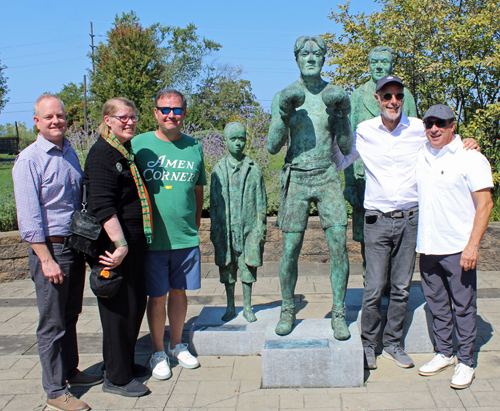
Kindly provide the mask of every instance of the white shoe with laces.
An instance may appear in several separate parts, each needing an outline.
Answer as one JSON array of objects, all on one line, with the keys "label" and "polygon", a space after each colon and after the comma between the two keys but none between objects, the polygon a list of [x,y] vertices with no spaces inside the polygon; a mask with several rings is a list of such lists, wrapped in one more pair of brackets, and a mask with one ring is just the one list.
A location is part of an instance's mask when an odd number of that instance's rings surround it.
[{"label": "white shoe with laces", "polygon": [[450,387],[457,389],[462,389],[466,388],[470,386],[475,376],[475,373],[473,368],[466,365],[460,362],[455,368],[455,372],[451,380]]},{"label": "white shoe with laces", "polygon": [[188,349],[188,345],[183,343],[178,343],[174,349],[170,349],[170,344],[168,347],[168,357],[172,360],[178,362],[181,366],[185,368],[192,369],[196,368],[200,366],[200,364],[196,357],[191,354]]},{"label": "white shoe with laces", "polygon": [[152,371],[152,376],[159,380],[164,380],[169,379],[172,375],[168,360],[167,355],[164,351],[158,351],[151,356],[150,363],[150,367]]},{"label": "white shoe with laces", "polygon": [[418,373],[423,376],[430,376],[434,375],[451,366],[455,366],[455,356],[447,357],[441,354],[436,354],[434,358],[429,362],[423,365],[419,368]]}]

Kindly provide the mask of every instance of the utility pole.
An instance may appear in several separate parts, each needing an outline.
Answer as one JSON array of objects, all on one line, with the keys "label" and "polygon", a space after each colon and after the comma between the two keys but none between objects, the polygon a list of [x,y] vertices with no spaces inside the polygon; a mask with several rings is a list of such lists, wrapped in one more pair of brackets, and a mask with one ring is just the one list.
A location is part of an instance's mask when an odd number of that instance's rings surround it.
[{"label": "utility pole", "polygon": [[91,31],[90,35],[91,39],[91,48],[92,52],[91,53],[92,57],[92,61],[93,73],[95,74],[94,54],[94,50],[95,48],[94,43],[94,39],[95,35],[93,33],[93,24],[94,23],[90,22],[90,27]]},{"label": "utility pole", "polygon": [[15,121],[16,134],[17,138],[17,143],[16,152],[19,152],[20,145],[20,141],[18,125],[17,121]]},{"label": "utility pole", "polygon": [[84,122],[85,136],[87,139],[88,135],[88,128],[87,109],[87,88],[86,75],[84,75]]}]

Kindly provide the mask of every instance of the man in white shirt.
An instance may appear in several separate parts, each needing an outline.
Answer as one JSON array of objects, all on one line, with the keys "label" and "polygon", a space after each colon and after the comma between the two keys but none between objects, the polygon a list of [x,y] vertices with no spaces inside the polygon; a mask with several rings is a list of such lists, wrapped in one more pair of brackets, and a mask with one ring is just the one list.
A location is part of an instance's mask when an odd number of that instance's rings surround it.
[{"label": "man in white shirt", "polygon": [[419,152],[416,173],[420,210],[420,220],[418,226],[417,252],[421,253],[420,264],[423,291],[433,317],[433,330],[437,356],[419,369],[419,374],[425,376],[433,375],[454,364],[452,335],[453,327],[453,312],[455,316],[458,347],[458,362],[450,386],[456,389],[467,388],[472,382],[474,375],[472,354],[476,335],[476,266],[479,244],[487,226],[493,204],[490,189],[493,185],[490,165],[482,154],[464,149],[459,135],[454,135],[455,120],[453,111],[446,105],[433,105],[423,116],[428,141]]},{"label": "man in white shirt", "polygon": [[[360,157],[364,163],[367,176],[364,202],[365,214],[364,231],[366,262],[366,284],[364,290],[361,323],[361,335],[365,356],[365,368],[377,369],[375,351],[378,337],[381,331],[381,302],[387,280],[389,261],[391,267],[390,278],[391,288],[386,325],[383,331],[383,356],[394,361],[399,367],[408,368],[414,366],[413,360],[405,353],[400,345],[403,334],[403,324],[409,297],[410,285],[415,263],[415,253],[418,219],[418,199],[415,172],[418,151],[426,141],[425,129],[420,119],[408,117],[402,112],[404,93],[404,86],[400,78],[389,74],[377,81],[375,97],[380,107],[380,116],[360,123],[355,133],[352,154],[344,158],[342,168],[346,167]],[[474,148],[475,143],[473,139],[471,144],[465,144],[470,148]]]}]

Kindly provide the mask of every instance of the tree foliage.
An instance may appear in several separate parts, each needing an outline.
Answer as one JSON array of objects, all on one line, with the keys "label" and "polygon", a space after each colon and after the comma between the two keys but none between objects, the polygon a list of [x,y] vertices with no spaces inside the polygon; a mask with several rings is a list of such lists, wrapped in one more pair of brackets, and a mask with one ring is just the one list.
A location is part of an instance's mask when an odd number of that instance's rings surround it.
[{"label": "tree foliage", "polygon": [[369,78],[368,65],[368,51],[378,45],[388,45],[396,52],[395,74],[401,77],[414,96],[420,117],[432,104],[442,103],[451,106],[455,111],[458,121],[457,130],[461,135],[474,135],[493,167],[495,180],[499,180],[500,155],[499,150],[500,120],[500,2],[496,0],[375,0],[383,7],[380,12],[353,14],[349,13],[349,2],[339,8],[338,12],[332,10],[328,18],[343,26],[343,33],[339,36],[329,32],[323,35],[329,46],[328,65],[333,69],[325,74],[333,81],[351,91]]},{"label": "tree foliage", "polygon": [[189,24],[186,28],[163,26],[157,23],[145,28],[140,24],[139,19],[133,11],[116,18],[113,27],[107,34],[107,42],[98,44],[94,58],[95,73],[91,73],[90,91],[98,110],[108,98],[120,96],[128,98],[135,102],[141,115],[138,131],[150,130],[156,126],[153,114],[154,97],[158,90],[167,87],[179,87],[197,77],[203,67],[203,58],[221,47],[218,43],[199,37],[193,24]]},{"label": "tree foliage", "polygon": [[9,100],[10,99],[6,97],[9,91],[10,91],[7,87],[7,81],[8,77],[5,77],[4,73],[2,72],[7,68],[5,65],[1,65],[1,61],[0,64],[0,111],[4,108],[6,104]]},{"label": "tree foliage", "polygon": [[70,127],[74,125],[78,127],[83,127],[84,123],[84,87],[83,83],[76,84],[72,82],[63,86],[61,91],[56,94],[64,103],[67,117],[68,126]]},{"label": "tree foliage", "polygon": [[215,128],[221,131],[230,120],[232,116],[237,115],[241,112],[246,112],[259,106],[253,93],[250,82],[240,78],[241,69],[227,65],[216,68],[210,68],[205,78],[202,79],[195,92],[190,97],[187,117],[188,121],[197,124],[203,129]]}]

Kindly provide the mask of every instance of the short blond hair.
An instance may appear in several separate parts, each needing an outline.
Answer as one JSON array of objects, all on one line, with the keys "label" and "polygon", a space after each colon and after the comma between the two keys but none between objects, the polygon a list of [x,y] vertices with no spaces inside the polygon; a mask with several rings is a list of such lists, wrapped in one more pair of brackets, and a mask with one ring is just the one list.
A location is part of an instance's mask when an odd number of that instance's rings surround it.
[{"label": "short blond hair", "polygon": [[98,128],[99,134],[103,137],[108,137],[110,133],[109,126],[105,123],[104,118],[105,116],[109,116],[114,114],[123,106],[132,108],[136,113],[136,107],[134,102],[126,98],[122,97],[117,97],[107,100],[104,104],[102,110],[102,121]]},{"label": "short blond hair", "polygon": [[41,102],[48,99],[53,98],[57,100],[61,103],[64,113],[65,111],[65,107],[63,102],[60,98],[53,94],[49,93],[44,93],[37,99],[34,105],[34,115],[38,117],[39,113],[39,106]]}]

